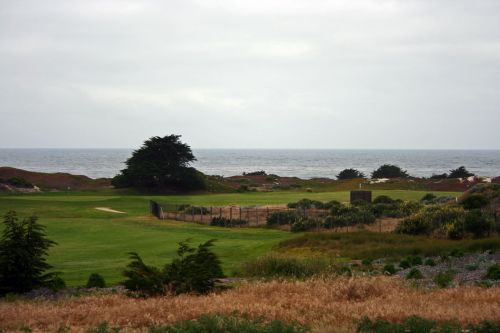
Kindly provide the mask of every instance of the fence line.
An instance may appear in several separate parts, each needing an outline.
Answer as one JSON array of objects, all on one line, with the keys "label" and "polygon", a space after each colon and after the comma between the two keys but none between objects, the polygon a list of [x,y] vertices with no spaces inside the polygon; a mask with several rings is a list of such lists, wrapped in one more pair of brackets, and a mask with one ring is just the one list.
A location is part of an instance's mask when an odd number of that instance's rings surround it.
[{"label": "fence line", "polygon": [[313,208],[307,209],[296,209],[284,207],[254,206],[250,207],[240,206],[227,206],[223,207],[217,206],[202,207],[186,206],[172,206],[162,205],[151,200],[150,205],[150,213],[160,219],[168,219],[189,222],[196,222],[206,224],[210,224],[213,218],[225,218],[229,220],[241,220],[246,221],[245,225],[252,226],[258,226],[265,225],[269,216],[273,213],[278,212],[289,212],[296,211],[306,218],[323,218],[327,216],[329,211],[325,209],[317,209]]}]

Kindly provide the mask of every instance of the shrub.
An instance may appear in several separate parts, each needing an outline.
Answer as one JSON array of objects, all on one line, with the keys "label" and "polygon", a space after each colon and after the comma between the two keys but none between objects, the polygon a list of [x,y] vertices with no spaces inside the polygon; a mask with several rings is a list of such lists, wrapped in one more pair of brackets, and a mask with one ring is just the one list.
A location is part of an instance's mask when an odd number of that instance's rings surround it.
[{"label": "shrub", "polygon": [[386,264],[383,269],[383,273],[389,275],[394,275],[397,271],[394,265],[392,264]]},{"label": "shrub", "polygon": [[474,176],[474,174],[468,171],[464,166],[460,166],[460,167],[456,169],[450,170],[450,174],[449,174],[448,178],[465,178],[469,177]]},{"label": "shrub", "polygon": [[376,320],[372,321],[368,317],[364,317],[357,325],[357,331],[360,333],[403,333],[407,332],[416,333],[430,333],[434,332],[451,333],[460,333],[464,332],[475,333],[495,333],[500,332],[500,321],[486,321],[476,324],[468,324],[462,327],[459,322],[453,321],[449,321],[437,322],[416,316],[408,317],[403,323],[395,323],[384,320]]},{"label": "shrub", "polygon": [[464,209],[470,210],[475,209],[480,209],[488,205],[489,204],[489,200],[485,195],[477,193],[473,193],[473,194],[468,195],[463,199],[459,203],[464,207]]},{"label": "shrub", "polygon": [[434,205],[425,207],[417,213],[410,216],[401,221],[396,228],[396,233],[399,233],[415,235],[429,235],[434,232],[438,232],[448,236],[448,231],[456,226],[458,227],[462,226],[465,218],[465,211],[461,208]]},{"label": "shrub", "polygon": [[154,326],[149,329],[149,333],[215,333],[219,332],[236,333],[304,333],[308,331],[306,328],[284,323],[278,320],[267,322],[260,320],[251,320],[245,317],[238,317],[235,315],[230,316],[218,315],[203,315],[195,320],[190,320],[176,323],[171,325],[163,326]]},{"label": "shrub", "polygon": [[6,183],[13,186],[23,188],[32,188],[33,186],[33,184],[28,182],[24,178],[20,177],[13,177],[6,180]]},{"label": "shrub", "polygon": [[405,260],[407,259],[403,260],[399,263],[399,267],[403,269],[406,269],[411,267],[411,263],[407,260]]},{"label": "shrub", "polygon": [[495,280],[500,280],[500,264],[494,264],[488,268],[487,274],[485,276],[486,279]]},{"label": "shrub", "polygon": [[48,249],[57,243],[47,239],[44,230],[45,227],[37,222],[38,218],[34,215],[21,221],[18,218],[16,212],[10,211],[4,215],[2,236],[0,242],[0,294],[25,292],[37,288],[45,286],[50,283],[52,278],[55,278],[54,273],[50,274],[44,273],[52,267],[45,261],[48,254]]},{"label": "shrub", "polygon": [[328,261],[317,259],[299,259],[270,255],[261,257],[245,262],[243,269],[244,276],[248,277],[285,278],[305,278],[320,274],[331,269]]},{"label": "shrub", "polygon": [[436,262],[433,259],[429,258],[425,260],[424,265],[434,267],[432,266],[436,266]]},{"label": "shrub", "polygon": [[300,216],[294,211],[281,211],[279,212],[275,212],[271,213],[267,219],[267,225],[269,226],[280,225],[290,225],[299,220]]},{"label": "shrub", "polygon": [[419,256],[408,256],[406,259],[410,264],[412,266],[422,265],[423,263],[422,258]]},{"label": "shrub", "polygon": [[210,240],[199,245],[198,248],[192,248],[185,242],[180,242],[178,251],[177,252],[178,258],[174,259],[171,263],[166,265],[164,269],[164,283],[170,291],[176,294],[189,292],[206,293],[212,291],[215,286],[215,280],[224,277],[222,270],[220,261],[218,257],[211,249],[215,240]]},{"label": "shrub", "polygon": [[362,261],[362,265],[367,266],[371,266],[372,262],[372,260],[370,259],[363,259]]},{"label": "shrub", "polygon": [[420,200],[422,202],[430,202],[437,198],[437,196],[432,193],[428,193],[424,195]]},{"label": "shrub", "polygon": [[325,219],[322,226],[328,229],[331,229],[344,227],[349,225],[349,221],[344,218],[341,216],[334,216],[328,215]]},{"label": "shrub", "polygon": [[430,179],[437,180],[444,179],[448,178],[448,174],[446,173],[442,173],[444,174],[432,174],[432,177],[431,175]]},{"label": "shrub", "polygon": [[449,255],[453,257],[463,257],[464,255],[464,251],[460,249],[456,248],[450,251]]},{"label": "shrub", "polygon": [[317,228],[322,225],[321,221],[315,219],[307,218],[302,218],[294,222],[291,226],[291,231],[294,232],[298,232],[311,230]]},{"label": "shrub", "polygon": [[450,285],[453,280],[454,275],[452,272],[448,271],[446,272],[441,272],[436,275],[433,280],[436,284],[438,286],[442,288],[444,288]]},{"label": "shrub", "polygon": [[46,286],[54,292],[62,290],[66,288],[66,284],[64,280],[60,277],[58,273],[54,273],[51,278],[46,284]]},{"label": "shrub", "polygon": [[372,172],[372,178],[405,178],[409,177],[407,171],[401,169],[399,166],[387,164],[384,164],[377,169]]},{"label": "shrub", "polygon": [[406,276],[406,279],[422,279],[423,277],[422,273],[421,272],[418,268],[412,268],[408,273]]},{"label": "shrub", "polygon": [[493,222],[490,216],[486,213],[478,209],[473,209],[475,210],[468,211],[465,216],[465,220],[464,227],[466,231],[472,233],[476,237],[482,237],[489,233],[492,227]]},{"label": "shrub", "polygon": [[361,178],[365,178],[365,175],[361,172],[355,169],[349,168],[350,169],[345,169],[343,170],[336,176],[338,180],[343,180]]},{"label": "shrub", "polygon": [[105,280],[104,279],[100,274],[96,273],[92,273],[89,277],[86,286],[88,288],[105,288],[106,286]]},{"label": "shrub", "polygon": [[205,207],[201,207],[193,206],[188,205],[188,206],[184,208],[183,212],[186,214],[195,215],[206,215],[210,213],[210,211],[209,209]]},{"label": "shrub", "polygon": [[373,201],[373,204],[391,204],[395,202],[395,200],[386,195],[379,195],[381,196],[377,196]]},{"label": "shrub", "polygon": [[247,225],[248,221],[240,219],[230,219],[223,217],[213,217],[210,223],[211,226],[228,227],[233,227]]},{"label": "shrub", "polygon": [[139,296],[144,297],[165,294],[163,274],[155,267],[146,265],[138,254],[134,252],[129,252],[129,258],[132,261],[127,265],[123,274],[127,279],[122,283],[126,289],[133,292]]},{"label": "shrub", "polygon": [[325,205],[322,201],[312,200],[305,198],[303,199],[302,199],[297,202],[288,203],[287,206],[288,208],[307,209],[315,208],[318,209],[325,209]]}]

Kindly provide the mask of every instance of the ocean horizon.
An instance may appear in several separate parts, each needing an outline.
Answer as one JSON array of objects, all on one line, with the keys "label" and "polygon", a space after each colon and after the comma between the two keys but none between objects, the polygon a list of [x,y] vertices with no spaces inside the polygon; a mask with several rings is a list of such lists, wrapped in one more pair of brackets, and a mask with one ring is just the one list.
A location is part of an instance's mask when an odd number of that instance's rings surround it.
[{"label": "ocean horizon", "polygon": [[[470,171],[478,175],[490,177],[500,176],[500,150],[487,149],[481,150],[441,149],[274,149],[200,149],[194,148],[193,152],[197,159],[192,165],[204,173],[211,175],[232,176],[253,171],[261,170],[282,176],[294,176],[307,179],[319,177],[333,178],[344,168],[355,168],[368,175],[381,164],[395,164],[408,171],[410,175],[418,177],[428,177],[434,174],[440,174],[463,165]],[[41,172],[63,172],[88,176],[92,178],[112,177],[125,167],[124,163],[134,149],[117,148],[0,148],[0,165]]]}]

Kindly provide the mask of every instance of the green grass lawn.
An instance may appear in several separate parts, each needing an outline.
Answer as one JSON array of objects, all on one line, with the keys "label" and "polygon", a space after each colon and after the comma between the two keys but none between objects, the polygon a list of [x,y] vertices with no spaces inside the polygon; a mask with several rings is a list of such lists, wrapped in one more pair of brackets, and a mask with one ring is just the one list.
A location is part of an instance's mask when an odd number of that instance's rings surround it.
[{"label": "green grass lawn", "polygon": [[[294,192],[242,193],[163,196],[129,195],[111,192],[49,193],[0,196],[0,215],[10,210],[16,210],[21,217],[36,214],[47,228],[48,236],[59,244],[50,250],[49,260],[55,270],[61,272],[68,285],[84,284],[89,274],[95,272],[102,274],[108,283],[115,283],[121,280],[121,272],[128,261],[127,252],[137,251],[147,263],[161,265],[168,262],[174,257],[178,242],[190,238],[194,246],[209,239],[217,239],[215,250],[220,256],[225,273],[229,275],[238,270],[243,261],[263,255],[282,241],[297,237],[297,235],[281,231],[259,228],[239,228],[231,229],[211,227],[189,223],[166,221],[159,221],[149,216],[148,209],[148,201],[152,199],[169,204],[189,203],[199,205],[220,205],[235,204],[246,205],[279,204],[295,201],[305,197],[324,201],[333,200],[348,201],[349,192],[300,193]],[[385,194],[395,198],[407,199],[419,199],[426,193],[419,191],[374,191],[374,196]],[[94,207],[106,207],[125,212],[125,215],[98,211]],[[439,195],[459,195],[459,193],[440,192]]]}]

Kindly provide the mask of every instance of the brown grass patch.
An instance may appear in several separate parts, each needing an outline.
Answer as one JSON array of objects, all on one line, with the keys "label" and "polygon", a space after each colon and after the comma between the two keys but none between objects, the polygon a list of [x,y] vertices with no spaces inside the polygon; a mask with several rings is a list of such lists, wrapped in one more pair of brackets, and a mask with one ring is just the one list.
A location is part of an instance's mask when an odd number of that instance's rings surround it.
[{"label": "brown grass patch", "polygon": [[335,328],[336,332],[354,332],[354,321],[366,315],[372,318],[380,318],[392,321],[400,321],[411,315],[416,315],[435,320],[457,319],[463,323],[474,323],[484,320],[500,319],[500,288],[463,287],[452,289],[426,291],[409,288],[397,279],[388,277],[366,278],[355,278],[317,279],[307,281],[263,282],[245,284],[238,288],[223,293],[204,296],[185,295],[174,297],[165,297],[145,299],[134,299],[121,295],[93,296],[67,299],[59,301],[48,301],[28,302],[24,301],[0,302],[0,329],[13,332],[23,326],[27,326],[37,331],[53,331],[61,325],[69,326],[74,331],[80,331],[103,322],[121,326],[130,330],[135,330],[149,326],[196,318],[205,313],[231,314],[235,311],[257,317],[262,316],[267,319],[275,319],[309,325],[316,331],[323,331],[327,328]]}]

